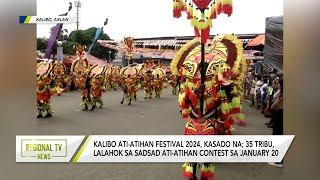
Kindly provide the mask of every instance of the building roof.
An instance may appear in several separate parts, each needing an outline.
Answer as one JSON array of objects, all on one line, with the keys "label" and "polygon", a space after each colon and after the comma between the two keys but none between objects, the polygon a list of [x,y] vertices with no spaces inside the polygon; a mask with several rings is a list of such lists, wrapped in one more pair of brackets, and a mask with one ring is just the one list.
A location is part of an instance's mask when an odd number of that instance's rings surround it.
[{"label": "building roof", "polygon": [[[159,37],[143,38],[134,38],[135,41],[142,40],[170,40],[174,39],[179,40],[190,40],[194,38],[194,36],[168,36],[164,37]],[[234,34],[240,39],[253,39],[260,35],[262,35],[265,33],[255,33],[253,34]],[[216,35],[210,35],[210,38],[212,38]]]}]

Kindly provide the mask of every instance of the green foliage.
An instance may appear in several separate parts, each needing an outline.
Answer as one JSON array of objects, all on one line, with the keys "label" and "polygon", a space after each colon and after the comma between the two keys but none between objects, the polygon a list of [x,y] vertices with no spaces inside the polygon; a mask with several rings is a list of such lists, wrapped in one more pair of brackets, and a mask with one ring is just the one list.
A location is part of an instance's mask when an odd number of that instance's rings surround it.
[{"label": "green foliage", "polygon": [[[93,41],[94,38],[96,33],[96,27],[92,27],[86,30],[76,30],[71,32],[67,38],[65,34],[63,33],[66,31],[62,31],[58,37],[58,39],[63,41],[63,48],[64,54],[73,55],[75,54],[75,49],[74,51],[73,46],[77,44],[86,45],[88,50]],[[93,47],[91,54],[96,57],[102,59],[108,60],[110,62],[115,59],[115,58],[117,51],[112,49],[107,48],[102,46],[98,43],[96,42]],[[38,38],[37,49],[40,50],[46,50],[47,40],[46,41],[42,38]],[[104,33],[100,35],[99,40],[110,40],[110,37],[106,34]],[[56,48],[56,46],[54,46],[51,52],[55,52]]]},{"label": "green foliage", "polygon": [[44,52],[47,46],[48,40],[47,38],[37,38],[37,50],[41,50],[39,51]]}]

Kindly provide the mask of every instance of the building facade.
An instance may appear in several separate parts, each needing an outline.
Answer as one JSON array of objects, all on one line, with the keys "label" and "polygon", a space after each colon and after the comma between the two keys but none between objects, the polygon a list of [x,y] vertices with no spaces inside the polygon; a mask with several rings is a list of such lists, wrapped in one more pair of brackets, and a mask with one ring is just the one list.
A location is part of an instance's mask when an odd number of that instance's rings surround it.
[{"label": "building facade", "polygon": [[[124,53],[118,53],[116,60],[113,64],[117,63],[118,66],[120,58],[122,62],[121,65],[123,67],[134,62],[138,63],[142,63],[146,60],[152,59],[157,60],[165,65],[169,65],[174,56],[174,51],[178,50],[186,43],[194,38],[194,36],[173,36],[169,37],[163,37],[141,38],[135,38],[134,43],[135,47],[138,51],[141,50],[141,53],[134,53],[132,60],[127,60]],[[235,34],[240,40],[243,44],[244,50],[244,54],[246,58],[252,59],[254,55],[252,50],[246,50],[247,44],[257,37],[262,34]],[[210,35],[210,39],[214,39],[214,35]]]}]

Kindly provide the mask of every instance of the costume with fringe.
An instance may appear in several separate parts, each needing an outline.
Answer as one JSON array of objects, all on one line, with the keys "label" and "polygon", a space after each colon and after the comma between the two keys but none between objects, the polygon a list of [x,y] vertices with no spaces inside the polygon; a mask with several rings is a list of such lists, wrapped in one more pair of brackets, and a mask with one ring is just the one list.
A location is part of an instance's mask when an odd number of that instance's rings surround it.
[{"label": "costume with fringe", "polygon": [[164,79],[166,75],[166,74],[165,70],[162,69],[158,67],[157,67],[152,71],[153,77],[154,75],[153,80],[153,88],[155,92],[155,96],[156,98],[160,98],[160,97],[162,93],[164,81]]},{"label": "costume with fringe", "polygon": [[106,67],[105,73],[105,77],[104,75],[105,79],[104,80],[105,84],[105,88],[106,90],[110,90],[112,89],[111,84],[112,86],[112,66],[108,66],[110,67]]},{"label": "costume with fringe", "polygon": [[117,66],[113,66],[115,67],[112,67],[111,84],[111,89],[116,90],[118,89],[121,83],[120,70],[121,69]]},{"label": "costume with fringe", "polygon": [[178,84],[177,80],[178,82],[177,75],[175,75],[171,74],[168,81],[169,83],[172,88],[172,95],[177,95]]},{"label": "costume with fringe", "polygon": [[37,118],[46,117],[52,117],[53,113],[52,107],[50,103],[51,97],[53,94],[57,93],[57,89],[55,81],[50,77],[53,68],[53,64],[51,62],[47,61],[45,62],[41,62],[37,64],[37,107],[38,111]]},{"label": "costume with fringe", "polygon": [[53,68],[52,72],[53,74],[53,78],[56,83],[56,87],[57,95],[60,96],[62,92],[63,92],[67,91],[71,84],[71,77],[66,74],[67,70],[65,65],[64,64],[60,62],[57,62],[53,64]]},{"label": "costume with fringe", "polygon": [[123,77],[123,97],[121,102],[119,103],[123,104],[125,99],[128,103],[128,105],[131,105],[132,100],[136,99],[135,98],[137,89],[136,84],[136,78],[138,73],[136,68],[132,67],[126,67],[121,70],[121,77]]},{"label": "costume with fringe", "polygon": [[90,73],[90,68],[88,60],[85,56],[85,52],[86,46],[80,45],[75,45],[74,47],[76,51],[77,58],[73,61],[71,68],[71,70],[73,77],[74,83],[76,88],[81,90],[82,92],[81,96],[82,100],[81,104],[80,105],[82,110],[92,110],[96,107],[91,97],[90,89],[90,80],[91,82]]},{"label": "costume with fringe", "polygon": [[[204,96],[204,101],[203,112],[200,111],[200,101],[201,93],[199,89],[201,82],[200,68],[201,56],[201,51],[200,38],[196,38],[184,45],[177,53],[170,66],[171,70],[174,75],[179,75],[180,71],[181,81],[181,89],[178,100],[182,115],[187,121],[184,133],[186,135],[230,135],[233,129],[232,124],[237,123],[242,126],[245,125],[243,114],[241,112],[241,104],[240,97],[242,96],[241,81],[244,73],[245,61],[243,57],[243,49],[242,44],[238,38],[230,34],[216,37],[205,45],[205,71]],[[201,163],[201,179],[209,179],[214,177],[215,169],[213,163]],[[183,166],[183,173],[186,178],[192,179],[196,179],[194,172],[197,163],[185,163]]]},{"label": "costume with fringe", "polygon": [[138,65],[134,66],[137,70],[137,74],[138,72],[136,79],[136,84],[137,92],[138,90],[143,88],[143,72],[144,64],[136,64]]},{"label": "costume with fringe", "polygon": [[149,69],[145,71],[143,78],[143,86],[145,93],[145,98],[143,99],[148,99],[146,98],[152,99],[153,95],[154,84],[153,83],[154,76],[152,75],[152,71],[153,70]]},{"label": "costume with fringe", "polygon": [[93,101],[94,107],[102,108],[104,104],[101,95],[102,97],[102,93],[105,92],[105,73],[106,67],[104,66],[95,65],[90,68],[90,79],[91,77],[90,84],[90,90],[91,100]]}]

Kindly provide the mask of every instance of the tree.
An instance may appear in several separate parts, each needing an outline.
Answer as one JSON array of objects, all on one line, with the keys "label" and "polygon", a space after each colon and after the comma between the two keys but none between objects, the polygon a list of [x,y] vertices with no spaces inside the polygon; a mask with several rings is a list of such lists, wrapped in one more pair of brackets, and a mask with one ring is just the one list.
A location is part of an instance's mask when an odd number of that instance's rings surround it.
[{"label": "tree", "polygon": [[[57,40],[63,42],[63,48],[64,54],[71,55],[75,55],[75,51],[72,47],[77,44],[86,45],[88,49],[89,48],[93,41],[96,33],[97,28],[95,27],[91,27],[91,28],[84,30],[78,30],[72,31],[68,36],[68,31],[65,29],[61,30],[61,31],[58,35]],[[99,43],[95,43],[92,50],[91,54],[96,57],[100,59],[104,59],[110,62],[114,60],[116,56],[117,51],[112,49],[101,46]],[[47,45],[48,40],[40,39],[38,41],[37,49],[40,50],[42,49],[45,50]],[[99,39],[102,40],[110,40],[110,37],[106,34],[104,33],[100,35]],[[52,49],[53,54],[55,54],[57,47],[56,43],[55,43]]]},{"label": "tree", "polygon": [[[68,38],[65,44],[69,43],[72,44],[79,44],[86,45],[88,49],[89,48],[93,41],[96,33],[97,28],[96,27],[92,27],[86,30],[79,30],[73,31],[70,33]],[[97,43],[95,43],[93,47],[93,49],[91,53],[94,56],[100,59],[104,59],[109,61],[107,62],[111,62],[115,58],[117,51],[109,48],[104,47]],[[110,40],[110,37],[106,34],[104,33],[100,35],[99,39],[102,40]],[[66,50],[65,53],[67,53]]]},{"label": "tree", "polygon": [[42,51],[40,52],[44,52],[47,47],[48,39],[43,37],[44,38],[37,38],[37,50]]}]

